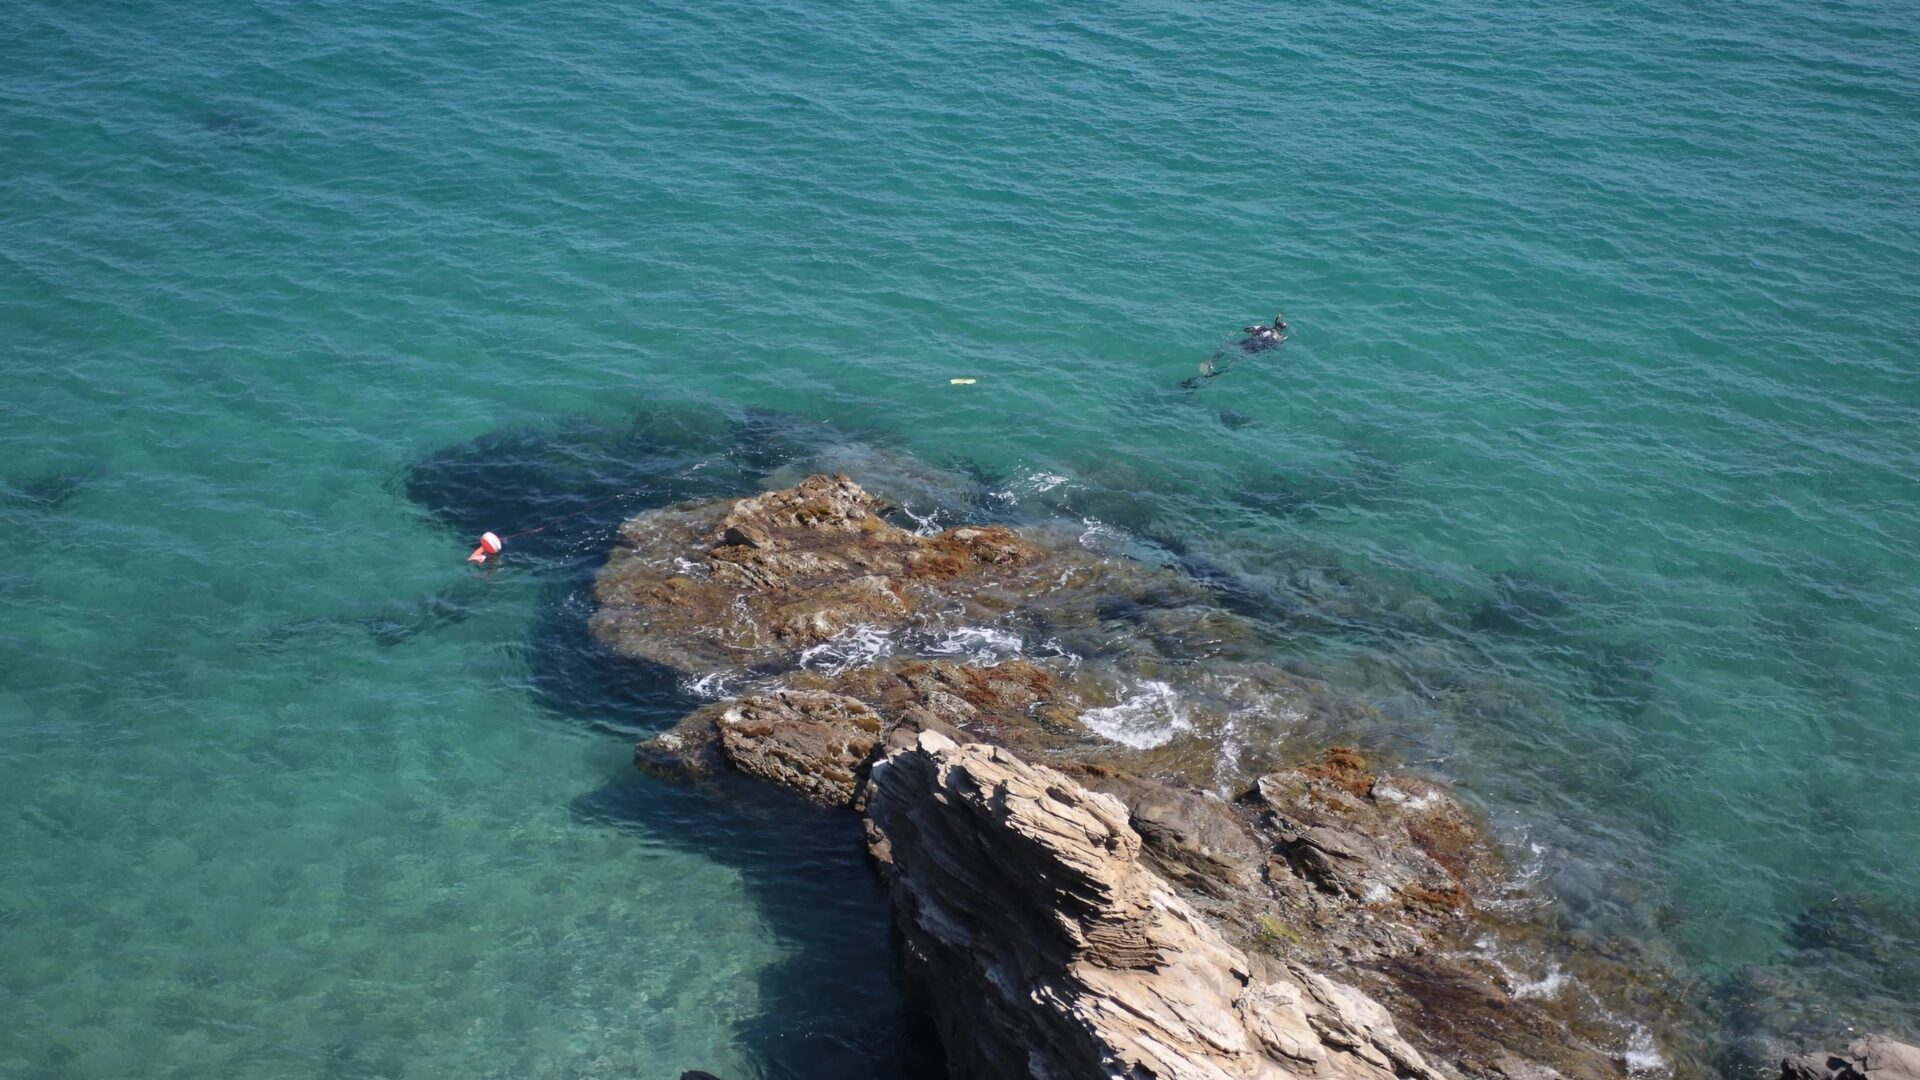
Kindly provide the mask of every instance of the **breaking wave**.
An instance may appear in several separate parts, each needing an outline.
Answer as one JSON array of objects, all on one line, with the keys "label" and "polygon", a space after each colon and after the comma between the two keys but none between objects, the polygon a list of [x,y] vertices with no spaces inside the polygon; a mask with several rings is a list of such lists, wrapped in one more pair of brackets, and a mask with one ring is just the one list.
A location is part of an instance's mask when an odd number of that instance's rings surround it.
[{"label": "breaking wave", "polygon": [[1136,749],[1152,749],[1166,744],[1178,733],[1192,729],[1192,723],[1171,684],[1156,680],[1146,680],[1120,702],[1114,705],[1086,710],[1080,718],[1087,728],[1108,739]]},{"label": "breaking wave", "polygon": [[895,647],[892,637],[882,628],[862,625],[848,628],[828,640],[804,649],[798,659],[798,668],[830,675],[839,675],[855,668],[866,666],[892,655]]},{"label": "breaking wave", "polygon": [[1009,631],[989,627],[966,626],[950,630],[924,645],[924,651],[935,656],[964,658],[967,662],[980,666],[993,666],[1021,655],[1024,645],[1023,637]]}]

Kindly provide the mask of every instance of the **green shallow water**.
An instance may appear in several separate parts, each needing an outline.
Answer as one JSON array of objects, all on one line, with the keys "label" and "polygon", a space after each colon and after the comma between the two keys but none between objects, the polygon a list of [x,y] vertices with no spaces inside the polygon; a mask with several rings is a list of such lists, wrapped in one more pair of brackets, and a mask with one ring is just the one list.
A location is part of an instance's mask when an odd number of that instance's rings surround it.
[{"label": "green shallow water", "polygon": [[[846,824],[747,788],[689,792],[630,774],[630,741],[690,704],[685,692],[578,663],[576,588],[602,537],[590,531],[477,579],[459,563],[473,539],[428,513],[410,468],[494,431],[546,463],[575,461],[566,509],[627,488],[606,447],[637,413],[677,484],[734,489],[783,463],[740,440],[744,409],[773,409],[837,463],[918,459],[963,470],[1018,505],[1182,550],[1242,588],[1283,659],[1379,706],[1371,741],[1462,785],[1580,929],[1631,936],[1682,972],[1728,1062],[1855,1021],[1919,1037],[1920,707],[1920,386],[1914,352],[1920,297],[1920,23],[1900,4],[1144,6],[1081,15],[1029,5],[500,5],[14,4],[0,50],[0,524],[11,553],[0,580],[0,1074],[37,1077],[667,1076],[694,1066],[733,1076],[915,1075],[927,1065],[897,997],[881,899]],[[1188,393],[1177,385],[1239,326],[1282,307],[1295,339]]]}]

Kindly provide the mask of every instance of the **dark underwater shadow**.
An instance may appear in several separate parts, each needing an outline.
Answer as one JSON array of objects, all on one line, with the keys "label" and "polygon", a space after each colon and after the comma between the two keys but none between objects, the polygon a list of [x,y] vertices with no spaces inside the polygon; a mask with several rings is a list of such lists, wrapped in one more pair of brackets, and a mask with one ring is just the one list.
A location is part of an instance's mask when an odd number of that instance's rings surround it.
[{"label": "dark underwater shadow", "polygon": [[263,137],[269,130],[267,124],[255,115],[232,110],[209,109],[194,113],[191,121],[193,128],[226,141],[245,142]]},{"label": "dark underwater shadow", "polygon": [[1399,467],[1363,442],[1350,440],[1342,444],[1340,454],[1328,460],[1308,461],[1265,469],[1243,478],[1231,495],[1235,502],[1250,510],[1276,518],[1310,520],[1328,512],[1376,507],[1392,500],[1401,481]]},{"label": "dark underwater shadow", "polygon": [[305,616],[278,623],[243,643],[242,648],[271,654],[307,648],[311,638],[333,634],[363,633],[382,648],[396,648],[424,634],[465,623],[482,610],[488,594],[490,582],[482,576],[468,576],[419,598],[395,598],[362,609],[335,614]]},{"label": "dark underwater shadow", "polygon": [[753,483],[730,458],[733,427],[723,415],[647,410],[621,423],[577,417],[547,428],[530,427],[502,430],[432,452],[404,466],[392,485],[433,522],[450,533],[449,548],[457,551],[490,530],[507,538],[503,560],[424,596],[397,597],[361,610],[308,616],[277,624],[247,646],[267,652],[285,651],[318,634],[364,633],[383,649],[401,646],[422,635],[468,621],[485,602],[490,586],[510,578],[539,580],[548,591],[536,637],[552,635],[553,610],[601,564],[621,521],[644,508],[742,490]]},{"label": "dark underwater shadow", "polygon": [[1627,721],[1639,721],[1658,701],[1662,652],[1654,645],[1616,633],[1603,600],[1541,574],[1516,569],[1491,573],[1492,590],[1458,624],[1463,632],[1482,641],[1499,640],[1515,643],[1558,659],[1582,679],[1582,697]]},{"label": "dark underwater shadow", "polygon": [[700,853],[735,870],[777,937],[790,951],[786,959],[763,970],[759,980],[760,1013],[737,1028],[738,1043],[760,1064],[760,1076],[797,1080],[840,1080],[851,1077],[898,1080],[944,1075],[937,1035],[921,1011],[910,1006],[899,948],[883,887],[864,854],[859,820],[852,812],[815,806],[788,792],[730,774],[698,785],[675,785],[632,772],[578,798],[571,807],[579,821],[642,832],[649,839]]},{"label": "dark underwater shadow", "polygon": [[[509,539],[501,571],[532,575],[542,583],[542,598],[525,642],[531,698],[552,720],[631,738],[662,730],[702,704],[669,669],[613,655],[588,634],[592,580],[621,521],[642,510],[689,499],[739,495],[759,490],[766,474],[806,461],[846,435],[813,423],[757,409],[736,415],[648,410],[621,424],[590,420],[492,433],[427,455],[402,471],[398,486],[432,520],[467,541],[484,531],[539,530]],[[761,1013],[738,1029],[737,1040],[765,1077],[824,1080],[846,1077],[907,1078],[937,1075],[945,1071],[931,1030],[906,1003],[884,891],[864,856],[856,816],[809,805],[792,795],[733,778],[682,787],[633,771],[577,798],[570,809],[581,822],[630,830],[734,868],[789,954],[760,976]],[[713,1064],[689,1061],[677,1067],[694,1070]]]},{"label": "dark underwater shadow", "polygon": [[41,514],[51,514],[59,511],[99,475],[98,470],[53,470],[16,479],[0,480],[0,507]]},{"label": "dark underwater shadow", "polygon": [[1484,598],[1468,619],[1468,626],[1475,631],[1515,636],[1566,637],[1577,631],[1576,617],[1582,598],[1575,590],[1545,577],[1522,571],[1496,571],[1491,574],[1492,593]]},{"label": "dark underwater shadow", "polygon": [[538,705],[554,718],[587,726],[610,734],[639,738],[663,730],[706,702],[683,689],[675,672],[663,666],[617,655],[593,638],[587,628],[593,605],[589,589],[584,585],[568,590],[552,590],[540,606],[528,638],[529,687]]},{"label": "dark underwater shadow", "polygon": [[434,521],[475,542],[482,532],[494,531],[507,539],[508,557],[521,565],[529,558],[546,562],[534,568],[552,573],[551,560],[599,559],[618,524],[639,509],[712,494],[744,480],[728,459],[731,442],[724,419],[656,410],[636,415],[624,424],[579,418],[551,427],[501,430],[429,454],[407,465],[396,481],[402,493]]}]

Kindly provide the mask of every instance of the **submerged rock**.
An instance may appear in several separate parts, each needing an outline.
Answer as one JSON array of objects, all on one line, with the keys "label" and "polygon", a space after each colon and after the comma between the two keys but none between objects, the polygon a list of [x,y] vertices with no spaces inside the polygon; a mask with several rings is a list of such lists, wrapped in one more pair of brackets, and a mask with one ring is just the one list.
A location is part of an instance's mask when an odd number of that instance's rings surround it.
[{"label": "submerged rock", "polygon": [[52,513],[61,509],[96,476],[92,471],[54,471],[40,474],[15,482],[0,481],[0,505],[42,513]]},{"label": "submerged rock", "polygon": [[1256,967],[1142,862],[1143,845],[1118,798],[1089,791],[1059,772],[1023,762],[1005,749],[957,743],[935,732],[923,732],[878,763],[864,793],[870,849],[881,866],[907,947],[910,975],[925,989],[957,1080],[1018,1077],[1276,1078],[1302,1076],[1373,1078],[1438,1076],[1396,1032],[1386,1011],[1363,995],[1295,964]]}]

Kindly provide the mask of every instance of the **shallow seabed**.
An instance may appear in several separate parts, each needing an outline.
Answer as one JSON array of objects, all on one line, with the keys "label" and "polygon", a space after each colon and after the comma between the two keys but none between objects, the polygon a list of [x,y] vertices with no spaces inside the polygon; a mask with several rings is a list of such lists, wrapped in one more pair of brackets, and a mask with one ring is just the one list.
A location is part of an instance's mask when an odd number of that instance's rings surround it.
[{"label": "shallow seabed", "polygon": [[[1920,686],[1920,388],[1913,353],[1920,299],[1920,25],[1901,4],[1616,5],[1114,6],[1093,17],[1027,4],[326,4],[23,3],[0,44],[0,602],[0,1074],[28,1077],[469,1077],[917,1075],[925,1051],[899,1004],[881,899],[848,824],[747,787],[690,792],[631,774],[629,745],[694,700],[670,680],[612,670],[585,645],[576,591],[618,514],[663,499],[745,489],[800,460],[880,473],[911,498],[916,461],[974,478],[979,512],[1071,521],[1203,575],[1263,627],[1270,655],[1377,706],[1369,740],[1464,787],[1582,930],[1629,936],[1684,973],[1730,1068],[1849,1021],[1920,1037]],[[1178,387],[1234,330],[1282,307],[1295,339],[1188,392]],[[514,532],[581,510],[487,576],[463,567],[474,525]]]}]

